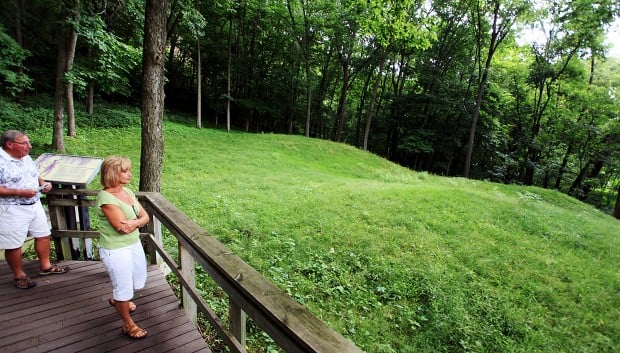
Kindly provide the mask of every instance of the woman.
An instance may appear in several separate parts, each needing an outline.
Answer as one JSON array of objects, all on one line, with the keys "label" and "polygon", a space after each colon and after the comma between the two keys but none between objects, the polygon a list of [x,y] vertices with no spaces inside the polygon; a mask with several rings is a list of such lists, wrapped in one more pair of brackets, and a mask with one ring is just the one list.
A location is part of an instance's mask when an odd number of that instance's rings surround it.
[{"label": "woman", "polygon": [[100,221],[100,232],[99,249],[100,257],[109,275],[113,288],[113,298],[109,300],[110,305],[115,306],[123,322],[122,332],[130,338],[139,339],[146,337],[147,331],[137,326],[130,316],[130,312],[136,310],[136,305],[130,301],[134,295],[134,290],[142,289],[145,284],[147,275],[145,254],[139,238],[139,228],[145,226],[149,221],[149,216],[137,200],[133,192],[125,187],[131,181],[131,163],[129,159],[117,156],[111,156],[104,160],[101,169],[101,182],[103,189],[97,195],[97,204]]}]

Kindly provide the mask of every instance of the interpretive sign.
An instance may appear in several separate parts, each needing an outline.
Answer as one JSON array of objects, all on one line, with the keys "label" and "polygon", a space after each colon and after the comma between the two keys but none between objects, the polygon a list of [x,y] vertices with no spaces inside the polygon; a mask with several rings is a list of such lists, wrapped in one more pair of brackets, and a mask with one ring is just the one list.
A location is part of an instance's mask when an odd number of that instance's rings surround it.
[{"label": "interpretive sign", "polygon": [[34,161],[38,167],[40,177],[45,180],[53,184],[74,185],[78,187],[86,187],[92,181],[99,171],[104,158],[43,153]]}]

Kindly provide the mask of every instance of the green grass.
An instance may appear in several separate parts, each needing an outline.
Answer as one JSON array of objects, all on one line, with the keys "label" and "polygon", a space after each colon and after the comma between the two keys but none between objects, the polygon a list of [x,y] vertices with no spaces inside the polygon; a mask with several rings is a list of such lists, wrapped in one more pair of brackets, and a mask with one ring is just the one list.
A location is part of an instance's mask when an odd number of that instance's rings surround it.
[{"label": "green grass", "polygon": [[[213,129],[198,130],[179,123],[166,122],[162,194],[218,239],[319,317],[368,352],[620,352],[620,221],[558,192],[531,187],[513,186],[456,178],[447,178],[409,171],[374,155],[341,144],[291,135],[228,133]],[[140,131],[135,129],[78,130],[79,137],[66,139],[67,154],[102,156],[121,153],[134,161],[132,188],[138,187]],[[30,133],[36,152],[43,152],[52,132],[42,129]],[[100,187],[96,179],[90,187]]]}]

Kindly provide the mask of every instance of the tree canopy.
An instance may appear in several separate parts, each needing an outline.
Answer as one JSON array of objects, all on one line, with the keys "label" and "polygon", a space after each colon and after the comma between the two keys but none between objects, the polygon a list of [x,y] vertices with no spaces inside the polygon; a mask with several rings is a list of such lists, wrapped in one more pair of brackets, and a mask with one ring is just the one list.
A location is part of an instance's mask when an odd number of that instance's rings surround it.
[{"label": "tree canopy", "polygon": [[[529,0],[438,0],[432,1],[318,0],[233,0],[211,1],[168,0],[166,9],[165,32],[165,108],[198,115],[198,126],[221,127],[225,115],[231,127],[246,131],[296,134],[348,143],[413,169],[439,174],[553,188],[612,211],[620,185],[620,107],[618,95],[620,58],[607,56],[603,40],[612,22],[620,16],[620,5],[614,0],[589,0],[544,2]],[[57,92],[56,126],[64,130],[63,119],[70,119],[72,97],[88,103],[91,114],[99,99],[137,105],[147,102],[141,98],[144,77],[140,71],[144,41],[145,0],[115,1],[16,1],[5,2],[0,17],[0,94],[12,100],[24,95]],[[545,34],[545,40],[523,44],[515,39],[534,28]],[[71,42],[75,34],[74,58],[70,57]],[[68,58],[60,68],[60,53]],[[72,88],[58,95],[59,86]],[[72,130],[69,120],[67,134],[79,133]]]}]

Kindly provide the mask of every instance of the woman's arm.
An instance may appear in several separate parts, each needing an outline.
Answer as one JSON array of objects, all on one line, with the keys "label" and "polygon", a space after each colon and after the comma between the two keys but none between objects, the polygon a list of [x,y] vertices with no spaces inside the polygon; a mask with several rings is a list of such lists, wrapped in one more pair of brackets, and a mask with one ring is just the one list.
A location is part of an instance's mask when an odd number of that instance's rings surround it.
[{"label": "woman's arm", "polygon": [[146,225],[151,220],[148,214],[140,204],[137,201],[136,203],[140,208],[140,212],[137,219],[127,220],[120,207],[115,205],[109,204],[105,204],[100,207],[102,211],[110,223],[119,233],[126,234],[131,233],[137,229]]},{"label": "woman's arm", "polygon": [[116,205],[110,204],[103,204],[100,208],[110,224],[120,233],[126,234],[131,232],[128,227],[125,226],[123,222],[127,221],[125,216],[120,207]]},{"label": "woman's arm", "polygon": [[136,203],[140,209],[140,210],[139,214],[137,218],[133,220],[126,220],[126,223],[132,225],[136,228],[139,228],[144,226],[149,223],[150,219],[149,215],[148,214],[139,202],[136,201]]}]

